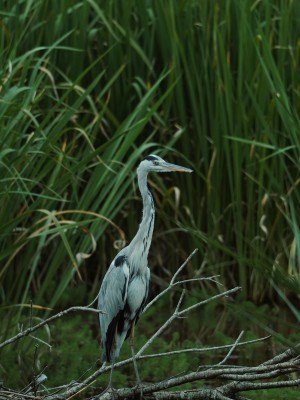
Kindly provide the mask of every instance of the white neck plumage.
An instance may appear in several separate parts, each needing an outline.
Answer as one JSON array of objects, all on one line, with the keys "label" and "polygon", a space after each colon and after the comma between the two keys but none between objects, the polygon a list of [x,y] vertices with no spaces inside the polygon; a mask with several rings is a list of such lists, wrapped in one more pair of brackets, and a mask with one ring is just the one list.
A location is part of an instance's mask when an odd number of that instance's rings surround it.
[{"label": "white neck plumage", "polygon": [[129,255],[132,267],[137,272],[143,273],[148,265],[147,261],[153,233],[155,217],[155,211],[153,199],[150,191],[147,185],[147,173],[138,169],[138,185],[142,196],[143,204],[143,209],[142,220],[139,226],[138,231],[129,246]]}]

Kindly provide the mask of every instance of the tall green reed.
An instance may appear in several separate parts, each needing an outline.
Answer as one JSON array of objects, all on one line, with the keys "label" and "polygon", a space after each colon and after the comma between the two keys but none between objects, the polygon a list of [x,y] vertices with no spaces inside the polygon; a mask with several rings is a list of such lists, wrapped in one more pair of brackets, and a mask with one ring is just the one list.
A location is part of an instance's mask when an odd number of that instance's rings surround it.
[{"label": "tall green reed", "polygon": [[[294,237],[294,225],[299,223],[290,219],[290,207],[299,201],[297,191],[292,189],[297,185],[299,149],[299,117],[297,111],[299,104],[299,62],[299,25],[296,18],[298,5],[293,2],[274,5],[264,2],[221,2],[215,1],[188,4],[167,2],[154,13],[164,22],[160,37],[164,37],[162,56],[174,62],[174,69],[181,78],[172,107],[187,130],[178,143],[185,154],[192,158],[201,179],[180,183],[184,200],[188,205],[194,220],[186,218],[185,223],[195,238],[193,245],[198,243],[209,266],[207,269],[222,273],[224,280],[231,284],[240,284],[243,288],[243,296],[259,301],[272,295],[272,286],[266,285],[266,280],[274,278],[289,290],[298,291],[294,278],[286,279],[289,250]],[[292,24],[293,30],[287,28]]]},{"label": "tall green reed", "polygon": [[[171,152],[196,170],[193,177],[172,177],[172,184],[167,178],[151,177],[159,216],[157,224],[158,234],[153,244],[161,256],[152,262],[172,269],[195,246],[200,248],[198,263],[205,266],[205,273],[221,273],[223,282],[242,285],[244,296],[258,301],[273,296],[274,284],[282,293],[287,289],[297,293],[298,266],[291,261],[293,254],[298,255],[298,223],[297,218],[299,139],[299,25],[296,18],[299,5],[295,2],[281,2],[275,5],[268,2],[237,1],[163,2],[101,2],[90,0],[83,2],[67,1],[53,4],[48,2],[16,2],[2,13],[2,51],[1,154],[1,204],[6,213],[1,213],[1,256],[2,301],[25,303],[31,296],[38,303],[54,306],[62,296],[66,287],[79,284],[81,274],[95,296],[99,277],[115,252],[111,245],[117,237],[123,239],[122,229],[130,236],[136,228],[136,201],[132,199],[133,169],[144,152],[159,150],[162,155]],[[92,234],[98,242],[98,249],[83,267],[77,265],[78,254],[92,252]],[[93,212],[114,222],[120,229],[100,217],[86,213]],[[70,214],[58,214],[70,210]]]}]

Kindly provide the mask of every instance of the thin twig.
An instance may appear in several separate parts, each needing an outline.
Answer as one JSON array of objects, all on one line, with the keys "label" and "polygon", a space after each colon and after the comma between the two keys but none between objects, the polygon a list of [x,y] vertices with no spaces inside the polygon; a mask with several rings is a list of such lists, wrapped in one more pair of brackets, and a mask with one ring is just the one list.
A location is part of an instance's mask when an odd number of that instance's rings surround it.
[{"label": "thin twig", "polygon": [[193,251],[187,258],[184,262],[177,270],[171,279],[170,284],[173,284],[176,278],[182,270],[187,264],[190,260],[198,251],[197,247],[196,249],[193,250]]},{"label": "thin twig", "polygon": [[12,338],[8,339],[0,344],[0,349],[22,338],[39,329],[45,325],[55,320],[56,319],[60,318],[69,313],[74,312],[82,311],[87,312],[102,313],[102,311],[100,310],[95,309],[87,307],[82,307],[78,306],[76,307],[72,307],[66,310],[61,311],[58,313],[33,326],[28,328],[25,330],[20,332]]},{"label": "thin twig", "polygon": [[[221,350],[228,349],[234,349],[237,347],[243,346],[256,343],[270,339],[271,336],[268,336],[244,342],[239,342],[235,341],[234,343],[229,345],[217,346],[198,348],[191,348],[171,351],[169,352],[164,352],[152,354],[142,355],[137,358],[142,359],[155,358],[169,356],[186,353],[202,353]],[[220,363],[216,365],[208,365],[204,366],[205,368],[218,367],[222,365]],[[227,355],[225,359],[228,359]],[[203,366],[199,367],[203,369]],[[224,360],[225,364],[226,360]],[[222,360],[222,364],[223,366],[223,362]]]},{"label": "thin twig", "polygon": [[244,333],[244,331],[242,331],[239,335],[235,342],[232,346],[227,354],[222,361],[217,364],[217,366],[219,366],[225,363],[229,358],[238,345],[241,338]]},{"label": "thin twig", "polygon": [[181,284],[193,282],[206,281],[210,281],[217,284],[221,286],[223,286],[221,283],[216,280],[216,278],[220,277],[220,275],[213,275],[215,276],[206,277],[196,278],[192,278],[179,281],[175,281],[177,282],[173,283],[173,286],[177,285],[181,285]]}]

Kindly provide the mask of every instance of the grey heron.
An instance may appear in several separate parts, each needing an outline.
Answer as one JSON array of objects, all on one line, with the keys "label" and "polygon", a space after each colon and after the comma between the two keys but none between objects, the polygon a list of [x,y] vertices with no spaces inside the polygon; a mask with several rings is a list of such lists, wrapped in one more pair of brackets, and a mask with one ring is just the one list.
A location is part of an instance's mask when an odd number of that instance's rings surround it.
[{"label": "grey heron", "polygon": [[139,189],[142,197],[143,207],[142,219],[137,232],[130,244],[122,249],[116,256],[109,267],[102,282],[98,297],[98,308],[104,312],[99,314],[99,319],[101,334],[101,344],[103,349],[102,362],[112,362],[112,366],[109,384],[111,388],[111,379],[114,362],[119,353],[125,339],[130,336],[130,343],[135,370],[138,384],[140,381],[134,355],[133,345],[134,327],[144,308],[147,301],[149,288],[150,274],[150,270],[148,266],[148,255],[153,233],[155,214],[154,202],[150,191],[147,185],[147,177],[149,172],[170,172],[174,171],[185,172],[192,172],[192,170],[184,167],[166,162],[160,157],[156,155],[150,155],[141,161],[137,169],[138,183]]}]

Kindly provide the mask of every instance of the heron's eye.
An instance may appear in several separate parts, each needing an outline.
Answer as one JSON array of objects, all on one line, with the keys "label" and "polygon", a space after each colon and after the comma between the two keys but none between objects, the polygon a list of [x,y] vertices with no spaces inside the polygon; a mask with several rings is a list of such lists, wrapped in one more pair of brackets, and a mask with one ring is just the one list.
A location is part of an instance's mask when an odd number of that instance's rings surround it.
[{"label": "heron's eye", "polygon": [[153,164],[157,166],[158,164],[159,166],[159,161],[155,160],[154,159]]}]

